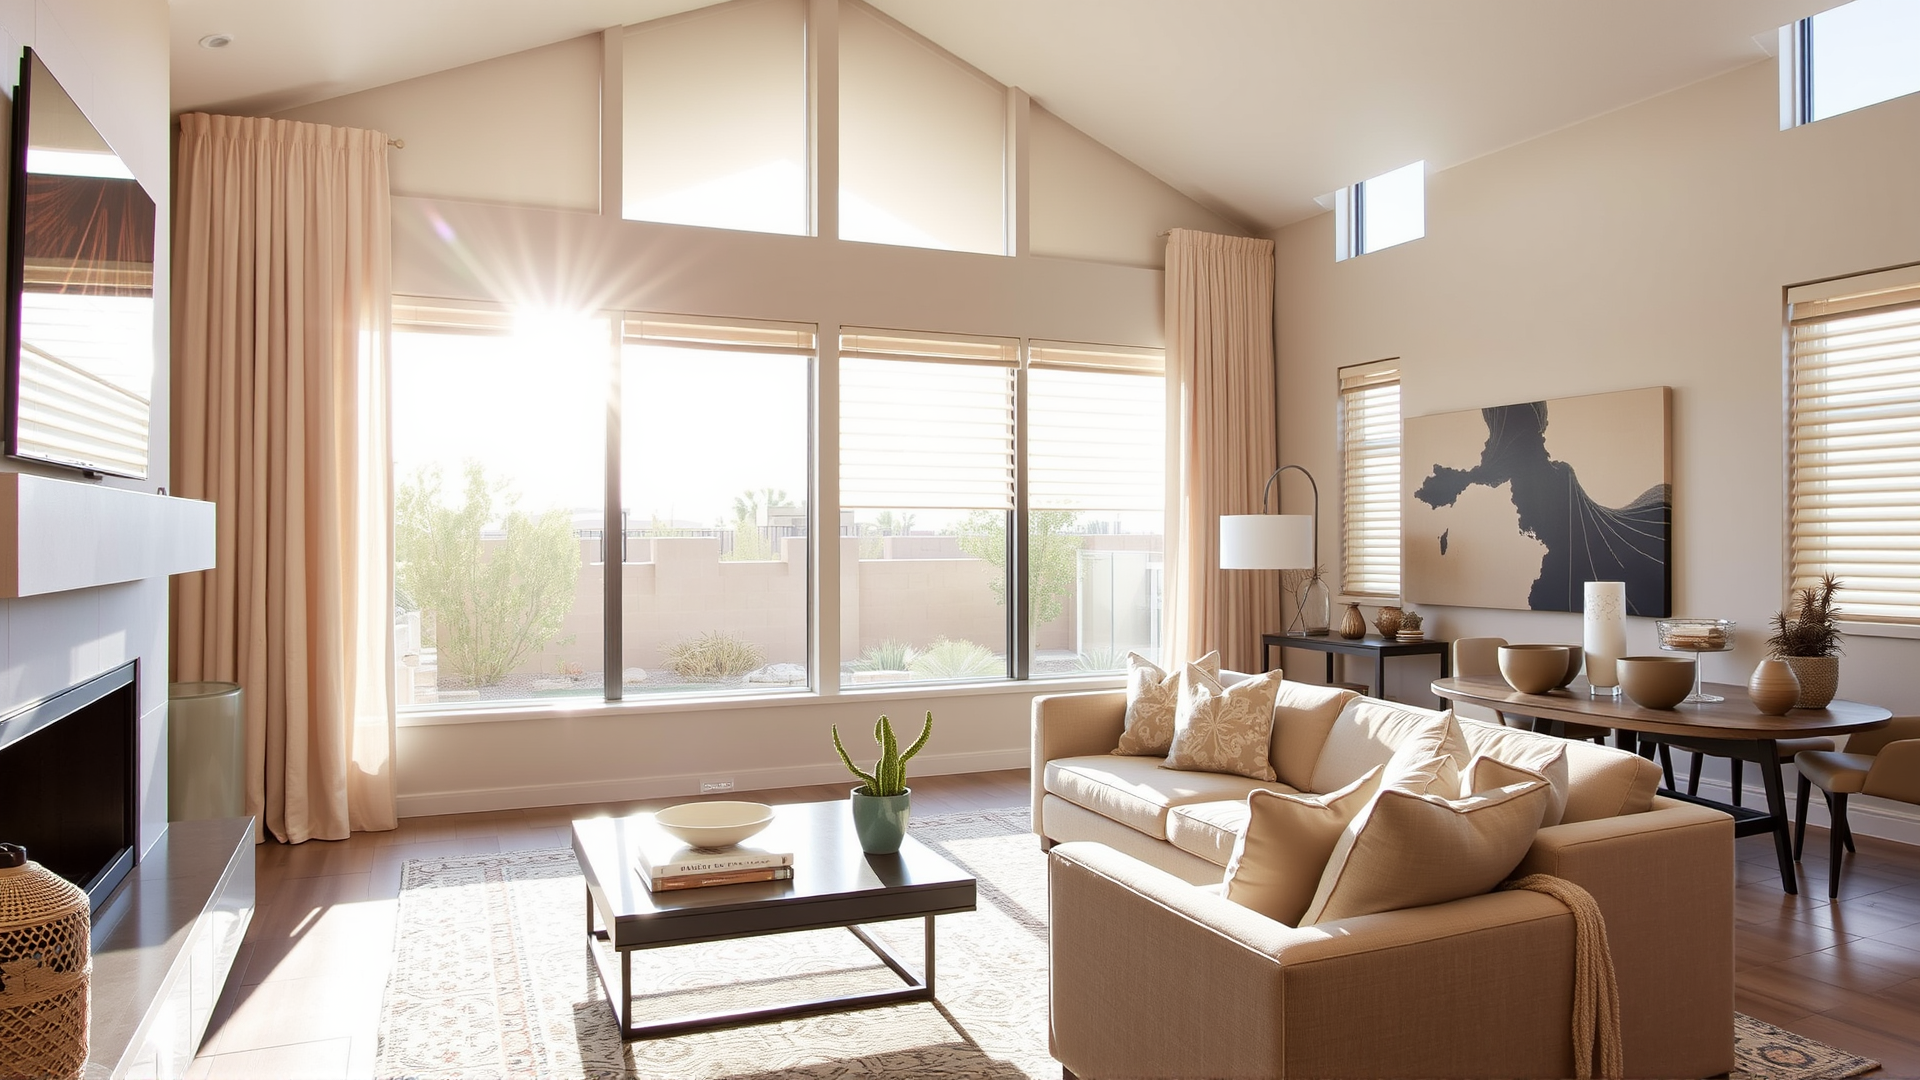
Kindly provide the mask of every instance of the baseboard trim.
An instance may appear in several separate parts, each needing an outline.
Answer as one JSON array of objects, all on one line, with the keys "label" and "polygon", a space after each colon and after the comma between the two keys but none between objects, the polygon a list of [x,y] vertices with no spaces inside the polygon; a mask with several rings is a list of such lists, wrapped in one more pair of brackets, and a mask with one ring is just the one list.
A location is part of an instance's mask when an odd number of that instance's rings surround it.
[{"label": "baseboard trim", "polygon": [[[1848,800],[1848,819],[1853,833],[1920,847],[1920,808],[1908,804],[1857,795]],[[1699,793],[1701,797],[1721,802],[1730,802],[1732,786],[1725,778],[1702,776]],[[1807,825],[1827,828],[1830,824],[1825,802],[1817,788],[1809,795]],[[1742,783],[1743,806],[1765,809],[1766,790],[1758,783]],[[1793,813],[1795,801],[1795,779],[1790,771],[1784,778],[1789,816]],[[1680,781],[1685,784],[1684,773]]]},{"label": "baseboard trim", "polygon": [[[402,793],[396,797],[397,814],[402,818],[698,795],[701,777],[714,775],[711,769],[703,773],[641,777],[611,781],[586,781],[560,784],[509,786],[437,792]],[[835,763],[732,771],[737,792],[844,782],[855,783],[842,765]],[[912,775],[943,775],[1027,768],[1030,754],[1025,747],[1011,750],[938,755],[923,753],[914,758]]]}]

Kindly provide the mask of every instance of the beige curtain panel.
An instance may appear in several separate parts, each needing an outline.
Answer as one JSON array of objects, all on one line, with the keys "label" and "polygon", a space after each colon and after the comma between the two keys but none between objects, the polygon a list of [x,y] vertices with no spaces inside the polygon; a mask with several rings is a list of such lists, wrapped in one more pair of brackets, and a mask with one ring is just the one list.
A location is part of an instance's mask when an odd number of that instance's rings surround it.
[{"label": "beige curtain panel", "polygon": [[1174,664],[1218,649],[1224,668],[1256,672],[1265,667],[1259,637],[1282,626],[1278,571],[1220,571],[1218,517],[1259,512],[1263,486],[1278,462],[1273,333],[1274,251],[1273,241],[1174,229],[1169,235],[1166,272],[1168,492],[1165,596],[1167,661]]},{"label": "beige curtain panel", "polygon": [[217,568],[174,579],[172,652],[177,680],[232,680],[245,689],[248,812],[279,840],[343,839],[352,831],[394,828],[392,560],[387,357],[391,322],[390,208],[386,136],[379,132],[265,119],[189,114],[181,116],[174,233],[172,422],[175,494],[217,504]]}]

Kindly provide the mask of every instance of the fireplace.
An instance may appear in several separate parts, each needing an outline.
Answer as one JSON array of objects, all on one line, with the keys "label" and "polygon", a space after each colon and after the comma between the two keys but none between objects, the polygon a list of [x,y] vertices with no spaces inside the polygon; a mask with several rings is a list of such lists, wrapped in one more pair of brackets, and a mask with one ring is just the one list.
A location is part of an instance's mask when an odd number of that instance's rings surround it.
[{"label": "fireplace", "polygon": [[85,890],[95,913],[138,860],[138,800],[136,782],[138,700],[137,659],[15,711],[0,721],[0,840],[25,845],[30,858]]}]

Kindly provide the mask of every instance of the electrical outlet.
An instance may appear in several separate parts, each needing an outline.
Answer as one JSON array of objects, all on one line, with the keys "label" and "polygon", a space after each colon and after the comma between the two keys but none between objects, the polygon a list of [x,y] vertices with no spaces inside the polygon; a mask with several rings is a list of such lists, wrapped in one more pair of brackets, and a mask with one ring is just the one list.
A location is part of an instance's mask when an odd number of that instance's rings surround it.
[{"label": "electrical outlet", "polygon": [[708,794],[730,792],[734,789],[734,781],[730,778],[722,779],[703,779],[700,784],[700,794]]}]

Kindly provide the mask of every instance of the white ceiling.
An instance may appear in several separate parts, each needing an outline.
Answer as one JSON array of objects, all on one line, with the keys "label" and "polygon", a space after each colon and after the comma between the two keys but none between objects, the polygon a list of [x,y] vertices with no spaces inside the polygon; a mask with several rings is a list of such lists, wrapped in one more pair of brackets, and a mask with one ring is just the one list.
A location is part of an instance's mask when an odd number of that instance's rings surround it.
[{"label": "white ceiling", "polygon": [[[874,5],[995,78],[1026,90],[1044,107],[1218,213],[1266,231],[1317,213],[1314,197],[1417,159],[1439,170],[1764,58],[1775,28],[1839,0],[876,0]],[[704,5],[710,0],[171,0],[173,109],[266,113]],[[213,51],[196,43],[213,32],[233,35],[232,45]]]}]

